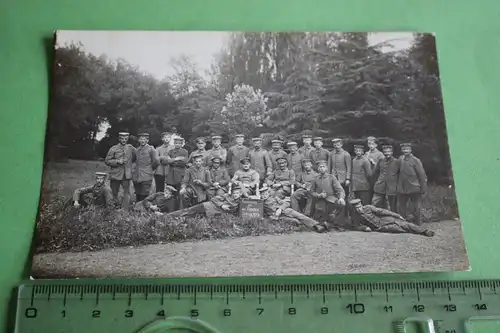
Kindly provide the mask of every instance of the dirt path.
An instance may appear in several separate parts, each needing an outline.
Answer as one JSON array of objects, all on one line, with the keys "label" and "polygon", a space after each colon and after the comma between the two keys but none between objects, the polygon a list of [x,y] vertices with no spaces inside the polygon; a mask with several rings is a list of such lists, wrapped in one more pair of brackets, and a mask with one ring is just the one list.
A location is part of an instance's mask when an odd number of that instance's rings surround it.
[{"label": "dirt path", "polygon": [[429,229],[436,231],[436,236],[432,238],[407,234],[393,234],[350,232],[320,234],[309,232],[296,233],[288,235],[275,235],[197,242],[163,244],[132,248],[121,248],[96,252],[48,254],[35,255],[33,265],[33,276],[41,278],[68,277],[158,277],[181,276],[295,275],[308,274],[370,273],[393,272],[465,270],[469,265],[466,254],[459,221],[444,221],[439,223],[428,223]]}]

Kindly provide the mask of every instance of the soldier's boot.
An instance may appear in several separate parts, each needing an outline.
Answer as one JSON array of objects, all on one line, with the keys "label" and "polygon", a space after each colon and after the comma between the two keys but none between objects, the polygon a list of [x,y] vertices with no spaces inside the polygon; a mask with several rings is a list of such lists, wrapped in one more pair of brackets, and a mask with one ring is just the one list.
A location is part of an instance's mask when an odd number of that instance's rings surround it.
[{"label": "soldier's boot", "polygon": [[433,237],[435,234],[435,232],[430,230],[425,230],[423,234],[424,236],[429,237]]},{"label": "soldier's boot", "polygon": [[321,224],[318,224],[312,227],[313,231],[320,233],[323,233],[329,230],[327,228],[326,226]]}]

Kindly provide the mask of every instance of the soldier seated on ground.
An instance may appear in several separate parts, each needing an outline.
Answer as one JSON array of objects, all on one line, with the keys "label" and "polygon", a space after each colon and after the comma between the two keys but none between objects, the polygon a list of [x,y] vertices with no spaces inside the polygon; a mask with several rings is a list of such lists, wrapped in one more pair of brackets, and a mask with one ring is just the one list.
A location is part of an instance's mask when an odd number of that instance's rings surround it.
[{"label": "soldier seated on ground", "polygon": [[385,209],[380,208],[370,205],[363,205],[360,199],[355,199],[350,201],[350,204],[352,208],[351,221],[352,219],[352,228],[356,230],[380,232],[385,233],[410,233],[432,237],[435,233],[432,231],[404,220],[402,216],[398,214]]},{"label": "soldier seated on ground", "polygon": [[170,213],[166,216],[173,217],[183,217],[200,215],[210,217],[218,215],[225,214],[237,215],[239,211],[239,207],[241,200],[242,192],[240,186],[234,185],[231,194],[227,193],[223,195],[214,197],[210,200],[187,208]]},{"label": "soldier seated on ground", "polygon": [[207,192],[209,199],[217,195],[222,195],[228,192],[228,186],[230,179],[228,172],[225,167],[221,167],[221,158],[216,156],[211,159],[210,175],[212,183],[210,187]]},{"label": "soldier seated on ground", "polygon": [[107,174],[103,172],[95,172],[95,185],[80,188],[74,191],[73,198],[73,207],[77,208],[81,207],[96,206],[111,208],[114,207],[114,203],[113,196],[111,189],[105,183],[106,178]]},{"label": "soldier seated on ground", "polygon": [[306,215],[307,217],[312,215],[311,208],[312,200],[311,195],[312,181],[317,177],[317,173],[313,169],[312,164],[312,160],[303,158],[302,161],[303,166],[303,170],[296,178],[296,189],[291,197],[291,204],[293,209]]},{"label": "soldier seated on ground", "polygon": [[271,188],[271,196],[276,196],[282,199],[291,195],[292,193],[292,189],[295,184],[296,179],[294,171],[290,169],[288,169],[287,164],[288,162],[286,157],[278,157],[276,160],[278,167],[266,180],[267,185]]},{"label": "soldier seated on ground", "polygon": [[290,203],[288,199],[281,199],[275,196],[271,196],[270,188],[268,186],[264,185],[259,191],[261,195],[261,199],[263,200],[264,210],[264,215],[268,217],[273,220],[277,220],[281,218],[288,221],[295,222],[299,222],[303,224],[309,228],[317,232],[321,233],[326,231],[325,226],[314,220],[290,208]]},{"label": "soldier seated on ground", "polygon": [[193,156],[194,165],[187,169],[182,180],[180,192],[181,203],[181,209],[189,207],[203,202],[207,200],[207,191],[212,183],[209,170],[203,163],[203,154],[197,154]]},{"label": "soldier seated on ground", "polygon": [[149,212],[154,213],[158,215],[162,215],[165,213],[169,213],[175,211],[176,200],[173,194],[176,190],[175,188],[169,185],[165,184],[164,191],[162,192],[157,192],[150,195],[143,200],[138,202],[134,205],[134,211],[141,212]]},{"label": "soldier seated on ground", "polygon": [[233,184],[238,185],[241,189],[243,197],[248,197],[256,194],[260,182],[259,179],[259,173],[256,171],[250,168],[250,159],[247,157],[245,157],[240,160],[241,168],[237,170],[233,177],[231,181]]}]

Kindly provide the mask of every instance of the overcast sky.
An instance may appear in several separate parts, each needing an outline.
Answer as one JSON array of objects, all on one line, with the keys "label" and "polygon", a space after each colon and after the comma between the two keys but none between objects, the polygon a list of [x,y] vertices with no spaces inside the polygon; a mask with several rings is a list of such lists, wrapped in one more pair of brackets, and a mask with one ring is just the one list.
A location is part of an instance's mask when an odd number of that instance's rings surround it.
[{"label": "overcast sky", "polygon": [[[83,49],[97,56],[104,54],[109,58],[114,59],[122,58],[134,65],[160,79],[173,74],[173,69],[170,65],[170,59],[183,54],[192,58],[198,65],[199,69],[203,71],[209,69],[215,54],[219,52],[228,36],[228,32],[202,32],[198,31],[194,32],[184,31],[180,32],[166,31],[66,31],[57,32],[57,46],[63,46],[72,42],[83,44]],[[369,42],[377,43],[387,40],[398,39],[392,43],[396,49],[405,49],[411,45],[413,38],[412,33],[375,33],[369,35]]]}]

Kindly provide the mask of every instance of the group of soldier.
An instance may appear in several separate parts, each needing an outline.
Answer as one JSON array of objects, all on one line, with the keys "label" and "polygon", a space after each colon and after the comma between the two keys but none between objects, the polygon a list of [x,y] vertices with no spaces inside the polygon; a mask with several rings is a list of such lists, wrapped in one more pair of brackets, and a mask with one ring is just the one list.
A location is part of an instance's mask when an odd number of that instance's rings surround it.
[{"label": "group of soldier", "polygon": [[[119,143],[111,147],[105,160],[109,173],[96,173],[96,184],[75,191],[73,198],[75,207],[81,206],[84,194],[91,193],[95,204],[128,208],[130,201],[130,184],[134,186],[136,198],[133,210],[176,216],[237,214],[242,197],[260,199],[264,206],[264,215],[273,219],[284,219],[300,222],[318,232],[323,232],[342,214],[350,220],[350,227],[357,230],[387,232],[407,232],[429,236],[434,236],[433,232],[421,227],[421,198],[427,188],[427,178],[421,161],[413,155],[410,142],[401,144],[402,157],[394,158],[392,145],[382,145],[382,152],[378,150],[377,138],[371,137],[367,138],[368,151],[361,145],[354,145],[354,159],[343,147],[343,140],[338,138],[332,140],[334,150],[323,149],[323,137],[302,136],[303,144],[299,149],[297,142],[287,142],[288,154],[284,149],[282,140],[272,140],[271,150],[262,148],[262,137],[252,138],[253,148],[244,145],[245,137],[241,134],[234,137],[236,144],[227,149],[221,146],[221,136],[213,136],[211,140],[212,148],[206,151],[206,141],[203,137],[196,140],[197,149],[189,154],[182,138],[175,138],[174,147],[168,146],[168,135],[162,136],[163,144],[156,148],[148,144],[149,136],[146,132],[138,135],[139,147],[135,147],[128,143],[130,133],[120,132]],[[406,221],[409,202],[414,219],[412,223]],[[123,200],[118,202],[119,187],[123,187]],[[156,192],[149,194],[154,180]],[[105,178],[109,176],[110,186],[105,185]]]}]

